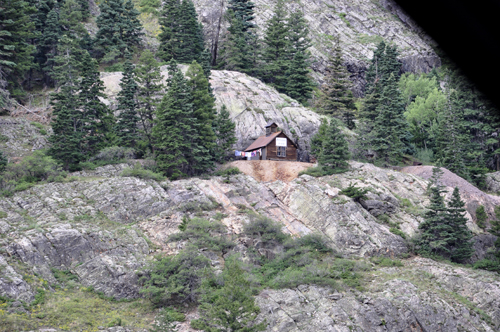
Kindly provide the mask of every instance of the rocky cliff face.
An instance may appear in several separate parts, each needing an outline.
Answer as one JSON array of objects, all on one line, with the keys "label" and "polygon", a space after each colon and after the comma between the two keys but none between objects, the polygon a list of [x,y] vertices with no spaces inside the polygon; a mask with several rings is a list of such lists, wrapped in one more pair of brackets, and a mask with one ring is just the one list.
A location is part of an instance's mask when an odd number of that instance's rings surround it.
[{"label": "rocky cliff face", "polygon": [[[211,218],[223,213],[223,222],[232,234],[239,234],[251,211],[262,214],[282,223],[287,232],[298,236],[314,232],[325,235],[330,246],[341,256],[362,259],[377,256],[397,257],[407,252],[407,244],[403,238],[390,232],[389,227],[398,227],[409,236],[418,228],[426,198],[424,192],[428,182],[414,175],[378,168],[370,164],[352,163],[352,171],[319,179],[303,175],[289,182],[278,181],[262,183],[246,175],[233,176],[227,184],[222,178],[192,179],[158,183],[154,181],[117,176],[127,165],[105,166],[92,171],[73,173],[72,182],[40,185],[0,200],[0,209],[5,212],[0,220],[1,238],[0,267],[0,296],[19,301],[31,302],[37,293],[31,275],[57,286],[56,271],[68,271],[77,276],[78,283],[119,299],[139,297],[138,274],[153,252],[177,253],[177,243],[165,243],[169,235],[177,232],[183,216]],[[434,331],[439,327],[444,331],[494,331],[500,322],[497,300],[500,293],[500,280],[497,274],[454,267],[425,259],[415,258],[406,262],[404,267],[380,268],[371,273],[371,282],[363,292],[352,289],[335,292],[313,286],[302,286],[296,289],[280,290],[266,290],[257,297],[257,302],[262,309],[261,317],[269,321],[268,331],[292,331],[312,327],[330,331],[400,331]],[[338,192],[351,183],[371,190],[366,199],[358,203]],[[468,214],[470,227],[476,234],[480,232]],[[486,250],[479,234],[478,245],[484,254]],[[220,265],[220,258],[214,257],[213,264]]]},{"label": "rocky cliff face", "polygon": [[[315,72],[319,74],[318,79],[321,80],[321,74],[325,72],[329,53],[332,49],[333,43],[331,36],[338,34],[342,42],[344,59],[355,85],[355,93],[358,97],[363,93],[364,85],[364,73],[367,66],[368,60],[372,58],[376,44],[382,40],[395,44],[400,52],[404,71],[417,72],[427,72],[436,66],[440,66],[440,60],[431,47],[435,43],[401,9],[393,0],[372,1],[356,0],[311,0],[309,1],[285,1],[288,10],[302,10],[308,23],[313,44],[311,51],[314,61],[312,66]],[[206,34],[209,39],[215,38],[220,15],[224,13],[228,2],[227,0],[194,0],[200,19],[205,26]],[[256,23],[258,27],[258,33],[262,34],[267,22],[272,15],[275,1],[261,0],[255,0]]]}]

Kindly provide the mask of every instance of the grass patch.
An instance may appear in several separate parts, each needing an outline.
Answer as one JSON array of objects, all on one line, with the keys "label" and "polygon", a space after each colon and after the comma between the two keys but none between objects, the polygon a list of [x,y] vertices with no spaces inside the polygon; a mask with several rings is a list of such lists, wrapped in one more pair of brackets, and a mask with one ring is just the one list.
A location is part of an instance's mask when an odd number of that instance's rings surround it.
[{"label": "grass patch", "polygon": [[150,170],[144,169],[141,165],[140,163],[136,163],[133,168],[128,168],[124,169],[120,175],[120,176],[125,177],[134,177],[139,178],[145,180],[154,180],[158,182],[165,180],[165,178],[162,174],[156,173]]},{"label": "grass patch", "polygon": [[393,260],[389,258],[385,257],[372,257],[371,260],[372,262],[381,267],[402,267],[404,266],[402,262],[399,260]]},{"label": "grass patch", "polygon": [[54,292],[45,292],[44,301],[32,306],[31,318],[24,314],[10,314],[0,309],[0,332],[8,332],[35,329],[48,326],[60,329],[64,331],[76,331],[89,332],[97,331],[99,326],[111,327],[116,326],[126,326],[138,328],[148,328],[153,318],[153,309],[148,301],[141,299],[129,302],[116,302],[103,299],[83,287],[78,290],[58,290]]}]

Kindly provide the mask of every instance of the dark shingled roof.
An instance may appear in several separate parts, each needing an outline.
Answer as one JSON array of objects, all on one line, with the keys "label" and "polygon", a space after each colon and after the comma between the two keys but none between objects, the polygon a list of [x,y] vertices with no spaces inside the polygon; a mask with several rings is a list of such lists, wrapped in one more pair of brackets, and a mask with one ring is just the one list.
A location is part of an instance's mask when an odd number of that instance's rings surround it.
[{"label": "dark shingled roof", "polygon": [[268,136],[261,136],[246,149],[245,148],[244,152],[255,150],[266,146],[272,142],[281,132],[276,132],[274,133],[273,133]]},{"label": "dark shingled roof", "polygon": [[267,123],[265,127],[265,128],[269,127],[274,124],[277,126],[277,124],[275,122],[271,121]]}]

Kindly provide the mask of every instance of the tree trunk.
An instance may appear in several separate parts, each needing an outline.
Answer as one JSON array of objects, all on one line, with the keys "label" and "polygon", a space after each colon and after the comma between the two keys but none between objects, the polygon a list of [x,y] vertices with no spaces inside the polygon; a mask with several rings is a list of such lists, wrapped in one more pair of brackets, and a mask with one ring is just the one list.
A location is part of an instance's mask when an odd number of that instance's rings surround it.
[{"label": "tree trunk", "polygon": [[221,3],[220,15],[218,25],[214,43],[212,51],[212,66],[216,66],[217,62],[218,49],[218,45],[220,33],[221,25],[223,16],[224,0],[222,0]]}]

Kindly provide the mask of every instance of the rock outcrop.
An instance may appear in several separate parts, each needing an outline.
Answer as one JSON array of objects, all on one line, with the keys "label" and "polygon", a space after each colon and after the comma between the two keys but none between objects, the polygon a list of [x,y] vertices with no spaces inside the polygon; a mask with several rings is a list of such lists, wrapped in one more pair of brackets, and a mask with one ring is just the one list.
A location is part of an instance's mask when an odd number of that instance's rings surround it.
[{"label": "rock outcrop", "polygon": [[485,183],[486,181],[486,189],[491,192],[496,194],[500,194],[500,172],[496,172],[492,173],[486,174]]},{"label": "rock outcrop", "polygon": [[478,272],[463,268],[450,267],[427,259],[417,258],[407,261],[404,267],[380,268],[362,293],[356,290],[344,291],[337,291],[314,286],[300,286],[295,289],[275,290],[264,290],[257,298],[257,302],[261,309],[260,320],[266,319],[268,325],[267,331],[333,331],[337,332],[352,331],[472,331],[496,331],[500,323],[500,312],[499,305],[500,285],[498,275],[490,272]]},{"label": "rock outcrop", "polygon": [[[289,11],[302,10],[308,23],[313,44],[311,51],[314,60],[312,66],[313,70],[320,75],[325,72],[329,53],[334,45],[332,35],[339,34],[342,45],[344,59],[355,85],[354,93],[358,96],[362,95],[364,88],[364,74],[368,61],[372,56],[377,43],[383,39],[397,46],[400,53],[404,71],[417,72],[427,72],[433,68],[440,65],[440,60],[431,46],[435,44],[397,4],[391,0],[378,1],[346,0],[335,1],[331,0],[318,0],[305,2],[295,1],[286,1],[285,5]],[[224,14],[228,1],[194,0],[201,21],[205,27],[207,38],[211,39],[215,38],[220,15]],[[258,27],[258,33],[262,35],[268,21],[272,15],[275,1],[261,0],[255,0],[255,22]]]}]

